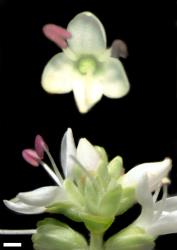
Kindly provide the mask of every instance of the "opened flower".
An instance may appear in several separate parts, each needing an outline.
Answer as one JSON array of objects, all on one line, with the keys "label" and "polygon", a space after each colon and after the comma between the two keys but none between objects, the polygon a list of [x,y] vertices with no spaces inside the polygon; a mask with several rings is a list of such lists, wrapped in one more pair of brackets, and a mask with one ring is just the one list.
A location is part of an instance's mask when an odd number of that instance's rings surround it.
[{"label": "opened flower", "polygon": [[[119,98],[127,94],[129,90],[129,83],[123,67],[119,59],[111,57],[111,50],[106,49],[106,34],[103,26],[96,16],[89,12],[85,12],[78,14],[68,25],[67,30],[72,37],[67,39],[68,47],[62,45],[63,53],[59,53],[56,55],[49,61],[44,69],[42,76],[42,86],[47,92],[60,94],[64,93],[68,93],[73,90],[76,103],[78,108],[81,113],[85,113],[100,100],[103,94],[110,98]],[[56,38],[52,39],[56,41]]]},{"label": "opened flower", "polygon": [[143,163],[136,166],[130,170],[122,177],[121,182],[124,187],[135,186],[137,186],[141,180],[145,173],[147,175],[149,187],[151,191],[153,191],[158,187],[160,182],[161,182],[161,179],[167,176],[172,167],[172,162],[170,158],[166,157],[163,161],[155,162]]},{"label": "opened flower", "polygon": [[167,185],[169,184],[169,180],[165,178],[166,179],[162,179],[163,193],[162,199],[159,201],[157,201],[158,196],[160,191],[160,185],[157,189],[153,196],[150,191],[147,176],[145,175],[140,182],[137,188],[137,189],[136,193],[138,202],[140,203],[142,207],[142,211],[139,217],[133,224],[134,225],[141,228],[147,233],[152,236],[156,239],[158,236],[166,234],[177,233],[177,196],[167,198]]},{"label": "opened flower", "polygon": [[[55,203],[59,203],[63,206],[69,206],[72,202],[76,202],[79,207],[78,197],[79,191],[77,197],[68,197],[64,184],[66,184],[59,171],[48,149],[48,147],[42,138],[38,135],[35,141],[35,149],[27,149],[22,152],[23,156],[26,161],[32,165],[36,167],[40,165],[44,168],[58,186],[50,186],[39,188],[33,191],[28,192],[20,193],[13,199],[9,201],[5,200],[4,202],[6,206],[15,211],[20,213],[31,214],[41,213],[45,212],[47,207]],[[68,129],[63,138],[61,145],[61,163],[63,170],[64,175],[67,180],[74,178],[74,174],[73,170],[77,162],[77,161],[85,167],[85,171],[95,171],[101,161],[101,157],[92,145],[84,138],[80,139],[77,149],[76,149],[71,129]],[[43,161],[44,151],[48,156],[52,165],[52,169]],[[80,200],[81,204],[83,202]]]}]

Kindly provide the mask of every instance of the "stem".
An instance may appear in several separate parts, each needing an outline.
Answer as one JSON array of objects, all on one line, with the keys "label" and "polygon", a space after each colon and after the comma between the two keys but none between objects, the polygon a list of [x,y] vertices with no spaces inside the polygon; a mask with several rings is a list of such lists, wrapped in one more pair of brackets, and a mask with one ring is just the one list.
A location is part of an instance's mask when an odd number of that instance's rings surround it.
[{"label": "stem", "polygon": [[0,229],[0,236],[1,234],[8,235],[23,235],[34,234],[38,231],[34,229],[27,230],[29,229],[19,230],[14,230],[4,229]]},{"label": "stem", "polygon": [[89,250],[103,250],[103,234],[97,234],[91,233],[90,236],[90,245]]}]

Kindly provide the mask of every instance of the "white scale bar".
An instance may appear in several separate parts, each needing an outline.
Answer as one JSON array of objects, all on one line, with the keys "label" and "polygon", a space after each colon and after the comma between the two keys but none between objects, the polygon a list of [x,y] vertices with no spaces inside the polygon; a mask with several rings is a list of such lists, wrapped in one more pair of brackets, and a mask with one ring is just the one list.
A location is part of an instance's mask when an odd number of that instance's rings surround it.
[{"label": "white scale bar", "polygon": [[3,243],[3,247],[22,247],[22,243]]}]

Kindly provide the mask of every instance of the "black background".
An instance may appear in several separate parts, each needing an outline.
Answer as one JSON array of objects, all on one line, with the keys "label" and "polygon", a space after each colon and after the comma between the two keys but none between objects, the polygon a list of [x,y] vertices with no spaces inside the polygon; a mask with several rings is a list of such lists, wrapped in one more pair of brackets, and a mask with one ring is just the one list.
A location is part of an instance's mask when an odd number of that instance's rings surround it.
[{"label": "black background", "polygon": [[[123,157],[125,170],[129,170],[135,165],[143,162],[163,160],[167,155],[173,159],[173,168],[171,174],[172,184],[169,189],[170,194],[177,193],[176,130],[175,118],[176,114],[176,46],[175,5],[153,1],[108,1],[104,3],[100,1],[74,1],[70,0],[50,1],[16,1],[6,2],[5,0],[0,3],[1,24],[1,62],[0,92],[1,108],[1,124],[0,199],[9,199],[15,196],[18,192],[31,190],[43,186],[53,184],[42,168],[32,168],[21,158],[21,151],[25,148],[33,147],[35,135],[40,133],[45,139],[58,165],[60,166],[59,157],[60,142],[63,134],[68,127],[72,127],[76,142],[81,137],[85,137],[95,144],[104,146],[110,159],[119,154]],[[126,41],[129,51],[129,57],[122,60],[131,85],[131,91],[126,97],[114,100],[104,97],[91,111],[84,115],[80,114],[75,105],[72,93],[65,95],[50,95],[44,92],[40,85],[40,79],[43,68],[49,59],[60,50],[57,46],[43,36],[41,30],[44,24],[53,23],[66,27],[69,21],[77,14],[83,11],[91,11],[100,19],[104,26],[107,34],[107,43],[109,47],[113,40],[118,38]],[[46,216],[42,215],[29,216],[25,215],[18,215],[6,209],[1,201],[0,212],[0,228],[35,228],[36,221]],[[136,217],[139,211],[139,207],[135,207],[117,221],[107,235],[111,234],[125,226]],[[169,249],[176,249],[177,235],[160,237],[157,241],[157,249],[166,249],[166,244],[170,244]],[[0,250],[4,241],[22,241],[25,249],[30,249],[31,242],[29,237],[20,236],[16,238],[12,236],[0,236]],[[84,231],[82,224],[72,223],[73,227],[79,230]],[[58,216],[62,220],[66,220],[62,216]]]}]

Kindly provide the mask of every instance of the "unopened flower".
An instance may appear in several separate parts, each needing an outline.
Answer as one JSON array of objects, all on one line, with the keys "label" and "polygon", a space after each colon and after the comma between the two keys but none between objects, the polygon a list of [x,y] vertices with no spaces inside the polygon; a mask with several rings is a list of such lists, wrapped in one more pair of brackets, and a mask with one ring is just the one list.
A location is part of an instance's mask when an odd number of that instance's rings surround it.
[{"label": "unopened flower", "polygon": [[55,219],[49,218],[47,218],[37,223],[37,232],[32,236],[33,246],[35,250],[64,250],[64,249],[69,250],[88,250],[88,246],[86,241],[84,237],[66,224],[59,221]]},{"label": "unopened flower", "polygon": [[[76,103],[78,108],[81,113],[85,113],[95,104],[100,100],[103,94],[110,98],[119,98],[127,94],[129,90],[129,83],[123,67],[119,59],[111,57],[111,50],[106,48],[106,34],[103,26],[96,16],[89,12],[84,12],[77,15],[69,24],[66,30],[71,33],[71,37],[67,39],[68,47],[58,45],[63,49],[63,53],[59,53],[52,58],[47,64],[42,75],[42,86],[48,93],[59,93],[57,94],[67,93],[73,90]],[[118,56],[113,53],[116,58]],[[125,49],[122,49],[125,53]]]}]

